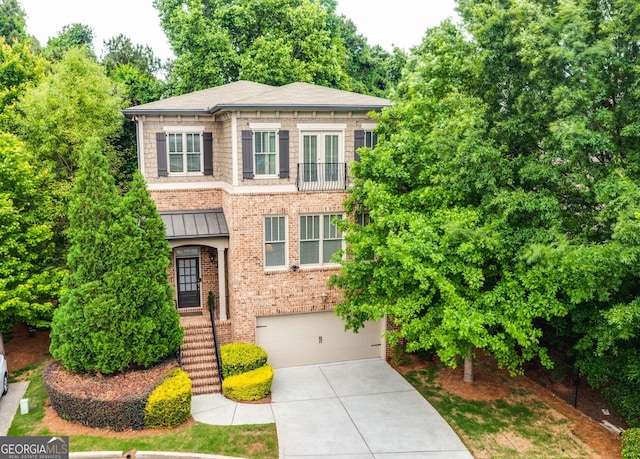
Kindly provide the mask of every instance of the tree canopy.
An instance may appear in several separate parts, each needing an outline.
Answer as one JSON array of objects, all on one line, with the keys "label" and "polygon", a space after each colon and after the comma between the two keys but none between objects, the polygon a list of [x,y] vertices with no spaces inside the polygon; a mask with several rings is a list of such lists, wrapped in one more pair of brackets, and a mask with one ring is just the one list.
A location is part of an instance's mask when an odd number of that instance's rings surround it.
[{"label": "tree canopy", "polygon": [[[587,0],[499,2],[487,0],[460,0],[458,8],[464,21],[460,26],[445,24],[429,31],[408,62],[406,72],[394,95],[395,105],[379,117],[379,142],[374,152],[363,150],[361,163],[354,165],[355,184],[346,205],[351,212],[369,212],[372,223],[364,227],[346,222],[347,255],[342,272],[332,280],[347,292],[338,310],[356,329],[364,320],[388,315],[401,327],[389,335],[408,340],[408,349],[433,348],[451,365],[479,348],[495,356],[499,363],[519,372],[524,362],[535,357],[550,366],[549,350],[561,346],[561,354],[576,359],[577,367],[595,383],[608,383],[638,394],[640,359],[637,353],[639,324],[636,226],[638,217],[638,135],[639,29],[640,11],[635,1],[617,0],[605,3]],[[638,399],[628,396],[625,407],[640,406]]]},{"label": "tree canopy", "polygon": [[223,84],[242,79],[274,85],[282,85],[296,81],[307,82],[342,89],[354,89],[367,93],[378,93],[389,90],[390,85],[387,81],[387,60],[393,60],[389,54],[379,49],[372,52],[365,39],[356,32],[353,23],[335,14],[335,2],[310,0],[209,0],[204,2],[192,0],[153,0],[159,12],[161,23],[176,56],[170,81],[173,94],[180,94]]},{"label": "tree canopy", "polygon": [[108,141],[116,138],[122,126],[123,116],[120,111],[125,105],[122,87],[107,77],[103,68],[91,58],[86,49],[81,47],[72,47],[60,61],[53,64],[52,71],[36,86],[31,87],[24,94],[17,105],[19,113],[19,132],[41,159],[52,162],[54,171],[62,178],[71,177],[77,164],[79,154],[88,137],[97,137]]},{"label": "tree canopy", "polygon": [[51,217],[51,206],[50,197],[41,191],[52,178],[46,167],[36,167],[37,162],[34,157],[15,136],[0,132],[0,260],[0,332],[6,331],[19,321],[38,327],[48,325],[54,311],[54,304],[57,300],[64,270],[55,258],[54,233],[54,222]]},{"label": "tree canopy", "polygon": [[57,61],[62,59],[66,52],[73,48],[78,47],[85,48],[86,52],[91,58],[95,59],[95,53],[93,45],[94,32],[90,27],[79,23],[75,23],[64,26],[57,36],[50,38],[43,50],[43,54],[49,59],[53,61]]},{"label": "tree canopy", "polygon": [[20,6],[18,0],[0,0],[0,37],[4,37],[8,43],[12,43],[23,40],[26,36],[26,15]]}]

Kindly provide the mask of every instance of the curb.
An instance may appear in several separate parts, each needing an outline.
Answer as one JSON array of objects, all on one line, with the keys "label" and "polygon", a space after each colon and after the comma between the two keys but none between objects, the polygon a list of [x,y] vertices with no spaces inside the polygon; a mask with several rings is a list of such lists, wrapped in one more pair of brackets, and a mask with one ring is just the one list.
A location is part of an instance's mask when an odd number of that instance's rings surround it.
[{"label": "curb", "polygon": [[159,459],[241,459],[243,458],[215,455],[194,453],[174,452],[140,451],[133,450],[131,451],[106,451],[84,452],[73,452],[69,453],[69,458],[73,459]]}]

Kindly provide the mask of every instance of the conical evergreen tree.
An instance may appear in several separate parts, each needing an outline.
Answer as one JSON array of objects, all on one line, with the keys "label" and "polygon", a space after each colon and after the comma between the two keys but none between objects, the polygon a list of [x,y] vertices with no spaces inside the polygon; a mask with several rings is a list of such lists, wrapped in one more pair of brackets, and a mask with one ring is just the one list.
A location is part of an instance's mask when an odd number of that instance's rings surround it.
[{"label": "conical evergreen tree", "polygon": [[181,345],[183,332],[173,305],[171,288],[166,277],[169,247],[165,240],[163,225],[149,196],[141,176],[136,177],[129,193],[124,197],[119,197],[105,157],[98,141],[89,141],[82,155],[69,209],[69,236],[71,245],[68,261],[70,272],[66,282],[66,291],[52,323],[51,352],[68,369],[76,372],[117,373],[136,367],[147,367],[164,359]]}]

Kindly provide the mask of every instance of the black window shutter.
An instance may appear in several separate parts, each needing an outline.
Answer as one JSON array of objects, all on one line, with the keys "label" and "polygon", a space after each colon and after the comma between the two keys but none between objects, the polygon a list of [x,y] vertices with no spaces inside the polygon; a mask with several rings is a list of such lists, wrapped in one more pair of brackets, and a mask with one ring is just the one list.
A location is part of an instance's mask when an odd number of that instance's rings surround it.
[{"label": "black window shutter", "polygon": [[363,130],[355,130],[354,133],[354,160],[359,162],[360,160],[360,156],[358,152],[358,149],[364,147],[365,143],[365,131]]},{"label": "black window shutter", "polygon": [[204,168],[203,173],[205,175],[213,175],[213,156],[212,133],[210,132],[203,132],[203,152],[204,156],[203,161]]},{"label": "black window shutter", "polygon": [[252,130],[242,130],[242,148],[243,170],[243,179],[250,178],[250,179],[254,178],[253,165],[253,157]]},{"label": "black window shutter", "polygon": [[164,176],[168,176],[167,157],[167,149],[166,132],[157,132],[156,135],[157,157],[157,168],[159,177]]},{"label": "black window shutter", "polygon": [[289,130],[279,130],[279,178],[289,178],[290,174],[289,167]]}]

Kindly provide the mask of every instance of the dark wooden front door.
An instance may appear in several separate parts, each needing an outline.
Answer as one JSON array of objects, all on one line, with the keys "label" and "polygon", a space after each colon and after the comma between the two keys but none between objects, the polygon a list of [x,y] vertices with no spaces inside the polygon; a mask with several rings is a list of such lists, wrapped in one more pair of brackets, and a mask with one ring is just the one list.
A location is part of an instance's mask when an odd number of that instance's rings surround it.
[{"label": "dark wooden front door", "polygon": [[199,266],[199,258],[196,257],[192,258],[177,258],[177,277],[178,305],[179,308],[185,308],[200,307]]}]

